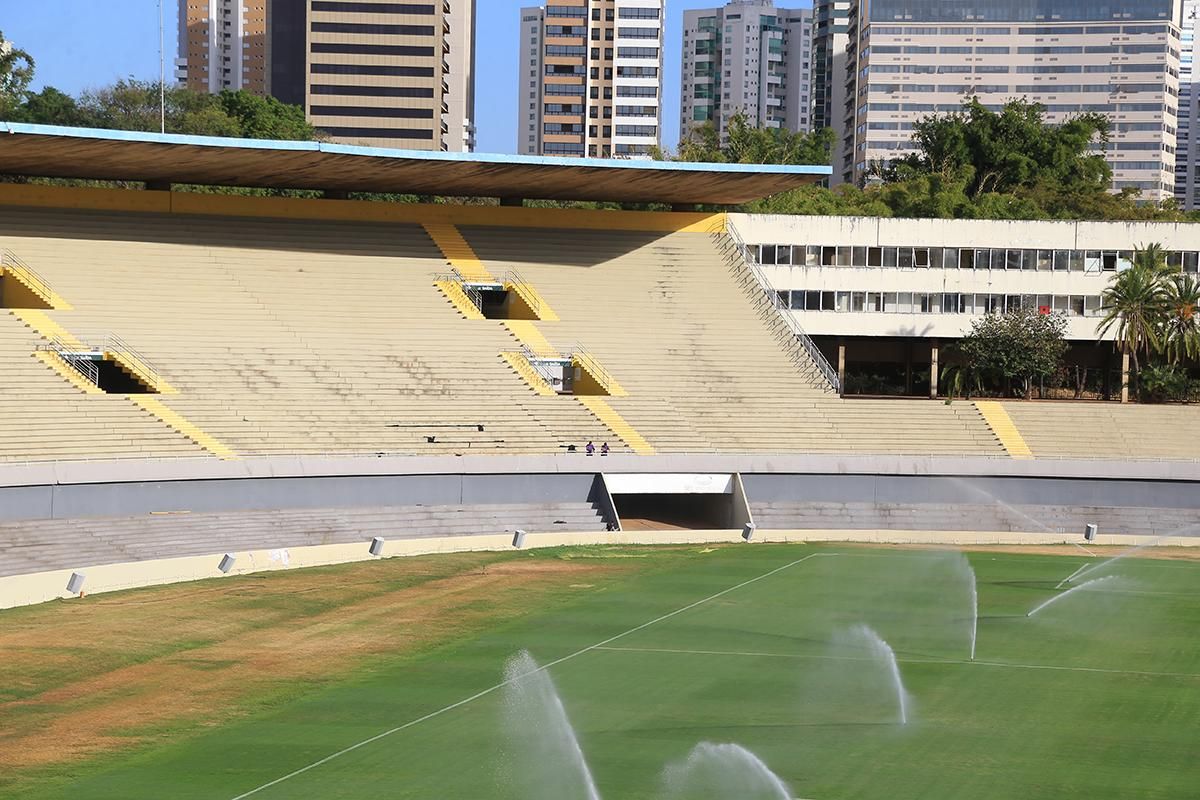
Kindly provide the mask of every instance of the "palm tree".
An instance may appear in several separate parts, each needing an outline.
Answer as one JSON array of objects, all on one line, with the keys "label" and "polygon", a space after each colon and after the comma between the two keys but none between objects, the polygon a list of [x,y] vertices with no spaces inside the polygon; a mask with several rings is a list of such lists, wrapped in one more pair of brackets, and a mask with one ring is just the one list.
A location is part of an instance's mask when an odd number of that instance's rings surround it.
[{"label": "palm tree", "polygon": [[1180,272],[1182,267],[1169,265],[1166,252],[1162,245],[1157,243],[1152,243],[1148,245],[1140,245],[1134,249],[1133,266],[1141,268],[1157,276],[1168,277]]},{"label": "palm tree", "polygon": [[[1106,314],[1097,327],[1102,337],[1115,327],[1117,343],[1121,350],[1132,355],[1134,372],[1140,369],[1139,352],[1144,352],[1148,359],[1152,351],[1161,349],[1162,343],[1160,328],[1168,308],[1168,297],[1164,277],[1152,257],[1154,245],[1144,250],[1139,250],[1131,267],[1116,274],[1102,294],[1103,309]],[[1161,263],[1165,269],[1165,257]]]},{"label": "palm tree", "polygon": [[1167,310],[1163,333],[1164,347],[1168,358],[1172,364],[1195,359],[1200,355],[1200,283],[1195,276],[1181,273],[1173,276],[1165,283]]}]

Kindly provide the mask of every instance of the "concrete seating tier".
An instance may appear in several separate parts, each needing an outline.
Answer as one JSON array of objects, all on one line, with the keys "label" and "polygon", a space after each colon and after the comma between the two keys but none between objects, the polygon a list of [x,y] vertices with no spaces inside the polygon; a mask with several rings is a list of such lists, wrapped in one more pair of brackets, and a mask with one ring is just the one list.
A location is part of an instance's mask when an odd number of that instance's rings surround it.
[{"label": "concrete seating tier", "polygon": [[1003,450],[976,410],[968,404],[949,405],[925,401],[842,401],[795,367],[769,330],[770,322],[753,307],[743,274],[728,267],[707,233],[652,234],[620,231],[514,230],[497,227],[464,227],[461,231],[485,265],[496,275],[514,268],[537,288],[562,321],[538,324],[548,341],[565,352],[581,342],[631,395],[610,399],[611,405],[661,452],[840,452],[953,453],[1003,455]]},{"label": "concrete seating tier", "polygon": [[1193,434],[1200,422],[1200,407],[1190,406],[1121,405],[1113,403],[1082,403],[1006,402],[1004,407],[1036,457],[1195,459],[1200,457],[1200,449]]},{"label": "concrete seating tier", "polygon": [[878,530],[1024,532],[1082,533],[1087,523],[1099,523],[1104,533],[1157,536],[1170,535],[1195,535],[1200,532],[1200,510],[1159,508],[1022,505],[1011,511],[997,505],[800,502],[752,503],[751,508],[755,522],[760,528],[776,530]]},{"label": "concrete seating tier", "polygon": [[[465,321],[432,285],[447,268],[442,256],[420,226],[12,210],[0,223],[0,245],[21,253],[75,309],[46,313],[83,341],[112,331],[140,350],[178,392],[158,399],[238,455],[335,452],[458,453],[548,453],[572,444],[613,439],[605,427],[582,406],[564,398],[539,398],[498,355],[519,346],[498,321]],[[32,446],[16,455],[43,458],[50,449]],[[25,337],[17,354],[27,359],[34,342]],[[80,397],[81,404],[101,405],[106,398]]]},{"label": "concrete seating tier", "polygon": [[0,523],[0,576],[154,559],[363,541],[364,549],[374,535],[394,539],[492,534],[520,529],[532,532],[580,532],[605,530],[605,523],[594,506],[587,503],[545,503],[456,506],[419,506],[234,512]]}]

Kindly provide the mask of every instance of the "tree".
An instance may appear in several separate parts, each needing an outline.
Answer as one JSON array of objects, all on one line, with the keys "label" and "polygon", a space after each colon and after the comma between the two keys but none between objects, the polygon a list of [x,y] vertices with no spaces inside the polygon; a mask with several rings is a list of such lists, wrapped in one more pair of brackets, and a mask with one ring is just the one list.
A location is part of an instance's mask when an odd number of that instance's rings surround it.
[{"label": "tree", "polygon": [[317,131],[306,121],[303,107],[285,104],[273,97],[264,97],[244,91],[231,91],[225,90],[218,97],[219,103],[226,115],[237,121],[242,138],[292,140],[312,140],[317,138]]},{"label": "tree", "polygon": [[34,59],[26,51],[12,46],[5,38],[0,30],[0,114],[7,114],[24,99],[24,95],[34,76],[35,66]]},{"label": "tree", "polygon": [[912,138],[918,152],[899,159],[884,170],[885,181],[896,182],[920,176],[941,176],[943,180],[963,184],[965,194],[973,200],[989,193],[1007,194],[1037,187],[1075,193],[1108,192],[1113,173],[1102,155],[1091,152],[1092,144],[1108,142],[1109,122],[1101,113],[1080,114],[1057,126],[1046,122],[1044,106],[1019,99],[1009,101],[999,113],[988,110],[974,96],[964,102],[960,112],[930,116],[915,123]]},{"label": "tree", "polygon": [[659,159],[694,162],[757,164],[829,164],[834,138],[833,129],[821,129],[811,133],[793,132],[783,128],[753,126],[744,112],[739,111],[730,118],[723,141],[715,125],[711,121],[691,128],[680,142],[678,153],[672,158],[661,152],[655,154]]},{"label": "tree", "polygon": [[1168,292],[1165,280],[1165,257],[1160,268],[1156,254],[1161,248],[1154,244],[1148,248],[1139,248],[1130,267],[1117,273],[1101,295],[1105,314],[1098,326],[1098,333],[1103,336],[1115,329],[1117,343],[1122,352],[1131,354],[1134,373],[1140,371],[1139,353],[1144,353],[1148,360],[1153,351],[1161,349],[1163,339],[1160,328],[1166,316],[1168,307]]},{"label": "tree", "polygon": [[963,378],[968,385],[979,385],[985,380],[995,381],[1006,394],[1017,388],[1022,396],[1030,399],[1036,381],[1053,375],[1060,367],[1067,349],[1065,338],[1066,318],[1061,313],[1043,314],[1036,309],[1022,308],[1002,315],[989,314],[972,322],[972,330],[955,346],[963,361]]},{"label": "tree", "polygon": [[1200,317],[1196,314],[1200,306],[1200,285],[1195,276],[1177,273],[1168,276],[1165,282],[1166,315],[1164,320],[1162,336],[1165,354],[1172,365],[1179,365],[1186,361],[1193,361],[1200,357]]},{"label": "tree", "polygon": [[75,99],[53,87],[47,87],[39,93],[27,93],[24,104],[14,109],[10,118],[15,121],[39,124],[70,126],[80,126],[86,123]]}]

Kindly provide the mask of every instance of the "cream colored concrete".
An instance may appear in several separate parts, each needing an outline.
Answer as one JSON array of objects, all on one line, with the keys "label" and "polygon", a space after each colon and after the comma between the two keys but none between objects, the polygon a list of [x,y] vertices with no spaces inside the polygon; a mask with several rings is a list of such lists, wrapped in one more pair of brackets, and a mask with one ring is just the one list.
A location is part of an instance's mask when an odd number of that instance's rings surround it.
[{"label": "cream colored concrete", "polygon": [[[218,568],[223,553],[212,555],[77,568],[0,578],[0,609],[31,605],[56,599],[71,598],[65,587],[73,571],[85,574],[84,596],[138,588],[224,577]],[[1079,534],[994,532],[933,532],[882,530],[847,531],[828,530],[776,531],[755,531],[752,543],[817,543],[932,544],[948,546],[1082,544]],[[741,541],[741,530],[671,530],[649,531],[562,533],[527,533],[524,549],[592,545],[664,545],[733,543]],[[232,553],[237,559],[230,576],[373,560],[368,551],[369,541],[359,543],[289,548]],[[442,537],[385,541],[382,559],[445,553],[511,550],[512,534],[493,535]],[[1138,546],[1156,541],[1152,536],[1098,535],[1094,546]],[[1167,537],[1156,542],[1161,547],[1200,547],[1200,537]]]}]

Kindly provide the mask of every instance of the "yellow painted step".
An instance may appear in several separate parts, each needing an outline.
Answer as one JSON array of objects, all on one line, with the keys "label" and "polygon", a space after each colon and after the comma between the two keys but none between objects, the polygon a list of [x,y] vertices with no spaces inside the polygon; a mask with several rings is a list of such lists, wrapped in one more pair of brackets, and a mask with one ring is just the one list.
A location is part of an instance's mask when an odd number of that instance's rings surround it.
[{"label": "yellow painted step", "polygon": [[237,459],[235,451],[204,431],[151,395],[129,395],[130,400],[206,450],[222,459]]},{"label": "yellow painted step", "polygon": [[9,264],[0,269],[0,273],[16,279],[30,292],[52,308],[58,310],[68,311],[73,310],[73,306],[49,287],[29,273],[27,270],[16,264]]},{"label": "yellow painted step", "polygon": [[539,374],[522,354],[511,352],[502,352],[500,355],[537,394],[543,396],[553,396],[557,394],[545,379]]},{"label": "yellow painted step", "polygon": [[538,329],[532,321],[518,320],[504,320],[503,325],[526,347],[536,355],[546,357],[556,357],[560,354],[548,341]]},{"label": "yellow painted step", "polygon": [[36,351],[33,355],[53,370],[61,377],[86,394],[105,394],[102,390],[87,379],[55,352],[44,351]]},{"label": "yellow painted step", "polygon": [[468,297],[460,284],[454,281],[436,281],[435,285],[466,319],[483,320],[484,316],[480,310]]},{"label": "yellow painted step", "polygon": [[587,376],[606,392],[609,396],[622,397],[628,396],[628,391],[597,361],[589,355],[584,353],[575,353],[573,357],[573,366],[577,367],[586,372]]},{"label": "yellow painted step", "polygon": [[590,411],[617,436],[636,453],[640,455],[653,455],[656,451],[645,438],[640,435],[604,398],[596,396],[576,396],[577,400]]},{"label": "yellow painted step", "polygon": [[485,281],[494,281],[493,277],[455,226],[448,223],[425,223],[423,227],[451,265],[468,280]]},{"label": "yellow painted step", "polygon": [[70,347],[84,348],[84,345],[61,325],[47,315],[44,311],[33,309],[10,309],[11,313],[19,319],[26,325],[48,341],[57,340]]},{"label": "yellow painted step", "polygon": [[1031,450],[1001,402],[994,401],[976,401],[975,405],[1004,448],[1013,459],[1026,459],[1034,457]]},{"label": "yellow painted step", "polygon": [[505,284],[506,289],[517,294],[538,320],[545,322],[554,322],[561,321],[559,317],[530,282],[510,282]]}]

